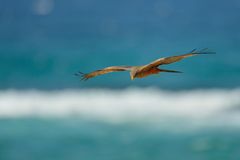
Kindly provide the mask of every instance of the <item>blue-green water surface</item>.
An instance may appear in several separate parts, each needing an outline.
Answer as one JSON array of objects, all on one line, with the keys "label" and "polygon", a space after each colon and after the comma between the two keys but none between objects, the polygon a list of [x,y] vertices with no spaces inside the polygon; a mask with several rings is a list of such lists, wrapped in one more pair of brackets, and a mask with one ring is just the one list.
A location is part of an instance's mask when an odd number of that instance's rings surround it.
[{"label": "blue-green water surface", "polygon": [[51,160],[63,160],[67,159],[76,160],[80,159],[97,160],[101,159],[108,160],[114,159],[119,160],[123,159],[130,160],[146,160],[151,159],[155,160],[159,159],[176,160],[174,159],[185,160],[183,159],[199,160],[203,159],[210,160],[214,159],[223,160],[238,160],[240,156],[239,148],[240,140],[240,132],[239,128],[218,127],[206,128],[202,128],[197,131],[191,130],[187,130],[183,127],[177,131],[170,128],[162,128],[161,124],[154,126],[134,122],[118,124],[97,121],[81,118],[72,118],[56,119],[48,118],[44,119],[32,118],[18,118],[14,119],[0,119],[1,128],[0,137],[0,158],[6,160],[27,159],[42,160],[40,159]]}]

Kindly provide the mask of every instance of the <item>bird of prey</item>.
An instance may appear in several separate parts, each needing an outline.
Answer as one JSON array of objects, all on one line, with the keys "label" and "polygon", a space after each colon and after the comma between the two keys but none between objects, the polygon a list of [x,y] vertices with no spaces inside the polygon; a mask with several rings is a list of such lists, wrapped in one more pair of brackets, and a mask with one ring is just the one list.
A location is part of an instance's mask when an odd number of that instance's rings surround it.
[{"label": "bird of prey", "polygon": [[80,80],[87,80],[94,77],[112,72],[125,71],[130,71],[130,76],[131,80],[134,80],[136,78],[142,78],[153,74],[157,74],[161,72],[168,72],[177,73],[181,73],[183,72],[172,70],[170,70],[158,68],[160,65],[164,65],[176,62],[188,57],[203,54],[215,54],[215,52],[211,52],[206,48],[198,51],[195,49],[190,52],[180,55],[176,56],[166,57],[158,59],[148,64],[140,66],[113,66],[105,68],[98,70],[85,74],[81,72],[76,73],[75,75],[77,76],[81,76],[83,78]]}]

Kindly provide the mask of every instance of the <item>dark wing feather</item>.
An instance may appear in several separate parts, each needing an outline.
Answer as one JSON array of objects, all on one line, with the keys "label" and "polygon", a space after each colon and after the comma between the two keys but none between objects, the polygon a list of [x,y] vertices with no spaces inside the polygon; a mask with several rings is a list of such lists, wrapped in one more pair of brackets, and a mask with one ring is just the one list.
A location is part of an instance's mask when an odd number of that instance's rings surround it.
[{"label": "dark wing feather", "polygon": [[131,66],[113,66],[109,67],[99,70],[94,71],[87,74],[82,74],[82,79],[80,80],[88,80],[90,78],[94,78],[92,77],[98,76],[104,74],[106,74],[112,72],[123,71],[130,70],[131,68]]},{"label": "dark wing feather", "polygon": [[176,62],[188,57],[200,54],[215,54],[215,52],[211,52],[207,51],[208,49],[206,48],[204,49],[203,49],[199,51],[198,51],[195,49],[188,53],[177,56],[173,56],[169,57],[161,58],[154,61],[149,64],[146,65],[142,67],[142,70],[148,70],[154,67],[158,67],[160,65],[168,64]]}]

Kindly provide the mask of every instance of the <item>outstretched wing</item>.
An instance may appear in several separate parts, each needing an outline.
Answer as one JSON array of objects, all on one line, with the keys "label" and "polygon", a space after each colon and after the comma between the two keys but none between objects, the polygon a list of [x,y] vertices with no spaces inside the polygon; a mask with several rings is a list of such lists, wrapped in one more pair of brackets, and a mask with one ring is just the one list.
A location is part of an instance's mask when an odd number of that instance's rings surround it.
[{"label": "outstretched wing", "polygon": [[195,49],[188,53],[177,56],[173,56],[169,57],[161,58],[154,61],[149,64],[146,65],[142,67],[142,70],[148,70],[154,67],[158,67],[160,65],[168,64],[176,62],[188,57],[201,54],[215,54],[215,52],[211,52],[206,48],[204,49],[203,49],[199,51],[198,51]]},{"label": "outstretched wing", "polygon": [[90,78],[94,78],[92,77],[98,76],[104,74],[110,73],[110,72],[125,71],[129,70],[133,67],[129,66],[112,66],[110,67],[109,67],[99,70],[94,71],[87,74],[85,74],[81,72],[79,72],[76,74],[74,74],[78,76],[81,75],[82,77],[81,81],[82,80],[88,80]]}]

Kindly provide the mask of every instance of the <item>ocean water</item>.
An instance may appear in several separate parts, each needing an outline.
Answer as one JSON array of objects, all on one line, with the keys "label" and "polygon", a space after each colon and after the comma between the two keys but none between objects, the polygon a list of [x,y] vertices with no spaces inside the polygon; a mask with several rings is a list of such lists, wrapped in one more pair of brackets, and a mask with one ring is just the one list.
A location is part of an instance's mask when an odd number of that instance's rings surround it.
[{"label": "ocean water", "polygon": [[[215,0],[130,0],[115,1],[109,0],[102,1],[94,0],[10,0],[0,0],[0,160],[17,160],[21,159],[34,160],[119,160],[152,160],[156,159],[173,160],[240,160],[240,154],[240,43],[240,14],[239,10],[240,4],[238,0],[219,1]],[[208,47],[216,55],[201,55],[188,58],[179,62],[161,67],[165,69],[180,70],[183,74],[175,74],[165,73],[131,81],[129,73],[123,72],[107,74],[83,82],[72,74],[80,71],[86,73],[109,66],[124,65],[143,65],[161,57],[171,56],[189,52],[194,48],[201,49]]]},{"label": "ocean water", "polygon": [[140,160],[155,159],[166,159],[170,160],[179,159],[190,159],[194,160],[205,159],[222,159],[237,160],[240,156],[240,114],[239,110],[240,100],[240,89],[221,90],[217,89],[210,89],[178,91],[159,90],[154,88],[143,89],[139,88],[131,88],[123,90],[77,90],[43,91],[34,90],[20,91],[14,90],[2,91],[0,94],[0,124],[1,128],[0,137],[0,158],[12,160],[19,159],[64,159],[88,159],[92,160],[97,159],[136,159]]},{"label": "ocean water", "polygon": [[[144,0],[140,2],[138,0],[117,2],[109,0],[101,3],[96,0],[89,1],[83,0],[78,1],[74,0],[69,1],[37,0],[30,2],[25,0],[21,3],[17,0],[9,1],[0,0],[0,89],[7,89],[36,89],[46,90],[72,88],[112,88],[119,89],[131,87],[147,87],[152,86],[171,90],[182,89],[207,88],[234,88],[239,87],[240,77],[239,53],[240,49],[239,44],[240,36],[239,31],[240,23],[239,2],[235,0],[225,1],[212,1],[204,0],[184,1],[180,2],[176,0],[165,1],[159,0]],[[142,79],[138,79],[132,82],[127,72],[115,73],[101,76],[84,83],[80,83],[78,78],[71,76],[78,71],[86,73],[109,66],[124,65],[143,65],[161,57],[171,56],[189,52],[195,48],[199,49],[207,47],[218,54],[214,55],[205,55],[189,58],[180,62],[162,67],[162,68],[178,70],[185,74],[177,75],[167,73]]]}]

